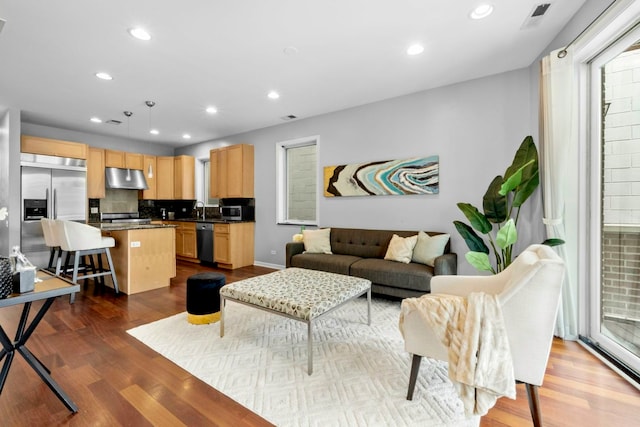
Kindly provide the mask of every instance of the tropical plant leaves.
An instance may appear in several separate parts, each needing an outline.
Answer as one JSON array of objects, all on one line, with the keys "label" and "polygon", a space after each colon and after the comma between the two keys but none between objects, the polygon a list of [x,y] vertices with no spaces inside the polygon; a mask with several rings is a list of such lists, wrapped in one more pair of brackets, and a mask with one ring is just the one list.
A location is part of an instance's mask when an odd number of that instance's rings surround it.
[{"label": "tropical plant leaves", "polygon": [[517,240],[518,235],[514,220],[513,218],[510,218],[503,226],[498,232],[496,236],[496,245],[502,249],[508,248],[507,247],[514,244]]},{"label": "tropical plant leaves", "polygon": [[481,212],[474,206],[468,203],[458,203],[457,205],[469,221],[472,227],[476,230],[483,234],[487,234],[492,230],[493,226]]},{"label": "tropical plant leaves", "polygon": [[483,239],[478,236],[470,226],[462,222],[458,221],[454,221],[454,225],[459,233],[465,241],[469,249],[476,252],[482,252],[487,254],[489,253],[489,249],[484,242]]},{"label": "tropical plant leaves", "polygon": [[527,181],[522,184],[518,189],[513,199],[512,205],[515,207],[520,207],[529,197],[535,190],[539,184],[539,172],[536,170],[535,174]]},{"label": "tropical plant leaves", "polygon": [[507,218],[508,213],[507,206],[507,197],[499,193],[503,180],[502,176],[496,176],[490,184],[483,198],[483,204],[484,214],[488,221],[492,223],[503,223]]},{"label": "tropical plant leaves", "polygon": [[[515,173],[519,169],[523,167],[524,165],[529,164],[529,166],[523,170],[522,181],[524,182],[529,180],[538,169],[538,155],[536,146],[531,136],[526,136],[517,150],[511,165],[506,169],[504,176],[509,177]],[[528,163],[533,160],[533,163]]]},{"label": "tropical plant leaves", "polygon": [[488,254],[482,252],[478,252],[470,251],[465,254],[465,257],[470,264],[474,267],[479,270],[486,271],[490,271],[494,272],[489,259]]}]

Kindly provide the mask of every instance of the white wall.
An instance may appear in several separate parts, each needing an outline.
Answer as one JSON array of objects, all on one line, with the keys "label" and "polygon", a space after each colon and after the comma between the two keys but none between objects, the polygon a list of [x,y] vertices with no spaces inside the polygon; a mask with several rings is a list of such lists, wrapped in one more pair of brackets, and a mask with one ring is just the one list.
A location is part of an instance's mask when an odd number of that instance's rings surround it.
[{"label": "white wall", "polygon": [[0,223],[0,255],[7,256],[10,252],[10,248],[20,244],[20,163],[12,160],[19,158],[20,110],[0,106],[0,207],[8,207],[9,216],[5,221]]},{"label": "white wall", "polygon": [[[276,171],[275,146],[277,142],[315,135],[319,135],[318,156],[320,183],[322,166],[436,155],[440,155],[440,195],[377,196],[330,198],[319,196],[319,220],[321,226],[351,227],[380,229],[444,231],[452,234],[452,249],[458,253],[460,274],[472,274],[476,272],[464,259],[466,246],[455,230],[451,221],[464,218],[456,206],[456,202],[470,202],[481,208],[482,197],[494,175],[502,174],[512,160],[515,151],[525,136],[531,134],[531,109],[538,101],[531,99],[529,69],[524,69],[413,94],[320,116],[314,117],[177,149],[175,154],[188,154],[200,158],[207,157],[211,148],[231,143],[247,143],[255,145],[256,262],[263,264],[284,265],[284,247],[299,227],[276,224]],[[530,235],[539,236],[541,228],[539,217],[529,224],[522,224],[523,240],[528,241]]]}]

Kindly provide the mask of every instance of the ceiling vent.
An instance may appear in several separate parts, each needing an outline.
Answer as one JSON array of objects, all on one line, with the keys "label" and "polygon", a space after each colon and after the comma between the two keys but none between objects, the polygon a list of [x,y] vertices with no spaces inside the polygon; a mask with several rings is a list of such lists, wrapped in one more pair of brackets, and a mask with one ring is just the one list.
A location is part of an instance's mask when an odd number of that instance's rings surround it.
[{"label": "ceiling vent", "polygon": [[521,29],[526,29],[533,28],[538,26],[543,17],[549,8],[551,4],[549,3],[544,3],[533,7],[531,12],[521,27]]},{"label": "ceiling vent", "polygon": [[106,124],[119,125],[122,123],[120,120],[110,119],[112,120],[108,120],[105,122]]},{"label": "ceiling vent", "polygon": [[286,121],[293,120],[298,118],[297,116],[290,114],[292,115],[282,116],[281,119]]}]

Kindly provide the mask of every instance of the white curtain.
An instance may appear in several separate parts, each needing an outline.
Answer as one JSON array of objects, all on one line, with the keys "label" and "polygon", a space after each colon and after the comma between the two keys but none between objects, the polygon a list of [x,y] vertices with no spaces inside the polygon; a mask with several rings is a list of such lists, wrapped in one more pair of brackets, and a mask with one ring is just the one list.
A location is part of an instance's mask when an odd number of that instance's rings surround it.
[{"label": "white curtain", "polygon": [[567,255],[569,251],[577,250],[577,242],[567,242],[565,231],[565,196],[567,189],[569,148],[578,144],[577,101],[578,94],[576,73],[571,51],[569,47],[566,57],[558,58],[558,51],[554,51],[542,59],[540,87],[540,148],[542,160],[540,167],[543,199],[544,222],[548,238],[557,238],[565,240],[565,244],[556,247],[558,254],[565,260],[567,272],[562,290],[560,307],[557,318],[555,335],[561,338],[575,340],[578,336],[578,295],[576,278]]}]

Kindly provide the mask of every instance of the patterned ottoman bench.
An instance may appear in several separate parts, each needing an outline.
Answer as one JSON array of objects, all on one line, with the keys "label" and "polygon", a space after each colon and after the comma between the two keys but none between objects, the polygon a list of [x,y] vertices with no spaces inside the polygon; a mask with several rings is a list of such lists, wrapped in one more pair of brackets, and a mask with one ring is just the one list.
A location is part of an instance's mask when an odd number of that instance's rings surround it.
[{"label": "patterned ottoman bench", "polygon": [[224,285],[220,290],[220,336],[224,337],[224,316],[226,299],[307,323],[308,327],[308,375],[313,373],[312,341],[312,326],[315,320],[337,308],[349,301],[366,293],[368,302],[368,325],[371,320],[371,282],[367,279],[319,271],[296,268],[290,268]]}]

